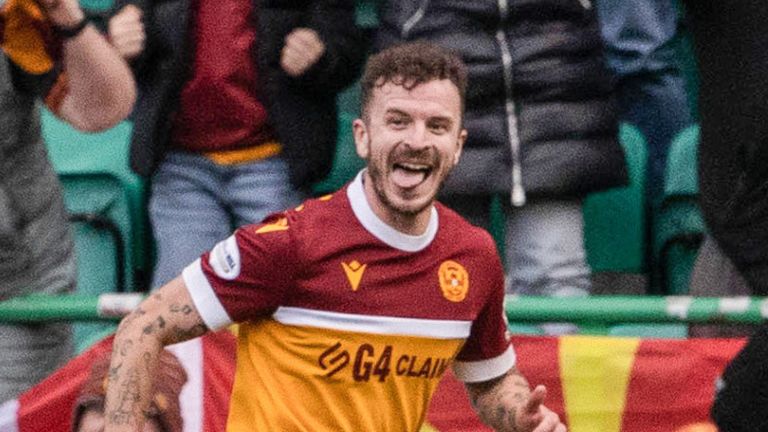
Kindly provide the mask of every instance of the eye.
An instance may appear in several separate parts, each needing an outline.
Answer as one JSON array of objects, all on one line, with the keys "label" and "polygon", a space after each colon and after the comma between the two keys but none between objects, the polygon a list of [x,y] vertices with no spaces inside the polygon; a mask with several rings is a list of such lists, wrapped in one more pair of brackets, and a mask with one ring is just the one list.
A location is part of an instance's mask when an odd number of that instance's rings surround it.
[{"label": "eye", "polygon": [[428,126],[431,131],[436,134],[444,134],[450,131],[450,124],[445,121],[433,121],[429,122]]},{"label": "eye", "polygon": [[387,118],[387,125],[388,125],[396,129],[401,129],[407,126],[410,120],[405,116],[399,115],[394,115]]}]

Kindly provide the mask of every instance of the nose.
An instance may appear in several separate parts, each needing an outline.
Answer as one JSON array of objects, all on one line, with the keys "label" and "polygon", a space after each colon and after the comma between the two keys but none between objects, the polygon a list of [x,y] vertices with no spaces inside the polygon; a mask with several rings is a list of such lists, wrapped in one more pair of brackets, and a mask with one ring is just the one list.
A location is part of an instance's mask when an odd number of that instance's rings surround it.
[{"label": "nose", "polygon": [[415,122],[411,129],[406,143],[411,149],[416,150],[420,150],[428,148],[430,144],[429,134],[427,128],[425,124],[419,122]]}]

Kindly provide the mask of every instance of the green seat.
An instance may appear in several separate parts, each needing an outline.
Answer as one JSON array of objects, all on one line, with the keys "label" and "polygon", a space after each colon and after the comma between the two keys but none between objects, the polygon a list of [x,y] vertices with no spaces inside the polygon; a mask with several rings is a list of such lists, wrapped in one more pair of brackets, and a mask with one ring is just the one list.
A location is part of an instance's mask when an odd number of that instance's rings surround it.
[{"label": "green seat", "polygon": [[332,170],[326,179],[314,185],[313,189],[314,193],[320,195],[330,193],[337,190],[353,178],[364,166],[365,162],[357,155],[352,134],[352,121],[357,117],[347,113],[341,113],[339,116],[339,132]]},{"label": "green seat", "polygon": [[[101,133],[91,134],[80,133],[54,117],[49,111],[43,109],[42,118],[42,131],[54,169],[64,182],[68,178],[79,178],[82,184],[82,176],[94,176],[93,185],[110,183],[110,188],[120,188],[126,199],[125,210],[120,216],[122,231],[125,237],[126,270],[129,289],[133,288],[133,274],[147,275],[151,264],[151,247],[148,238],[146,204],[146,182],[130,170],[128,158],[131,124],[124,122],[113,128]],[[69,191],[68,203],[74,203],[75,196]],[[80,188],[83,199],[87,196],[88,192]],[[110,177],[110,182],[104,179]]]},{"label": "green seat", "polygon": [[379,25],[377,0],[358,0],[356,3],[356,24],[363,29],[375,29]]},{"label": "green seat", "polygon": [[664,194],[664,201],[673,198],[682,198],[689,199],[698,197],[698,177],[697,160],[699,136],[700,131],[698,125],[692,125],[679,133],[672,142],[670,146],[665,175]]},{"label": "green seat", "polygon": [[[65,205],[70,215],[75,241],[78,269],[78,293],[93,295],[120,290],[130,291],[137,288],[136,273],[146,272],[149,262],[145,247],[149,242],[145,241],[146,214],[144,193],[145,187],[144,181],[130,171],[128,165],[128,146],[131,129],[130,123],[123,123],[103,133],[93,134],[79,133],[54,117],[45,110],[42,114],[42,130],[51,161],[62,183]],[[75,323],[74,328],[75,349],[80,352],[105,335],[115,330],[111,323]]]},{"label": "green seat", "polygon": [[588,261],[594,272],[642,273],[645,268],[645,181],[647,154],[646,142],[640,131],[631,125],[622,124],[619,131],[619,139],[625,153],[630,182],[628,186],[609,190],[589,195],[584,204],[585,232],[585,244]]},{"label": "green seat", "polygon": [[360,88],[359,83],[356,83],[337,96],[338,118],[338,136],[332,169],[328,176],[322,181],[313,186],[313,192],[318,195],[330,193],[340,188],[354,177],[364,166],[365,162],[357,156],[352,130],[352,122],[358,117],[359,109]]},{"label": "green seat", "polygon": [[132,257],[129,242],[132,235],[132,226],[129,214],[127,197],[119,182],[109,174],[59,174],[63,188],[65,204],[74,230],[78,264],[78,292],[86,294],[94,294],[113,291],[131,291],[133,287]]},{"label": "green seat", "polygon": [[[113,291],[124,291],[133,286],[132,257],[127,246],[132,230],[129,214],[127,197],[119,181],[109,174],[61,174],[60,178],[63,186],[65,204],[70,215],[75,241],[78,276],[77,293],[82,294],[96,295]],[[75,323],[74,328],[74,339],[77,352],[81,352],[93,343],[97,336],[114,329],[114,325],[105,323]]]},{"label": "green seat", "polygon": [[705,226],[698,203],[697,153],[699,137],[699,127],[695,125],[681,131],[671,144],[665,174],[664,194],[657,214],[654,218],[653,243],[654,260],[658,270],[652,286],[654,294],[687,294],[690,274],[692,270],[701,241],[705,232]]}]

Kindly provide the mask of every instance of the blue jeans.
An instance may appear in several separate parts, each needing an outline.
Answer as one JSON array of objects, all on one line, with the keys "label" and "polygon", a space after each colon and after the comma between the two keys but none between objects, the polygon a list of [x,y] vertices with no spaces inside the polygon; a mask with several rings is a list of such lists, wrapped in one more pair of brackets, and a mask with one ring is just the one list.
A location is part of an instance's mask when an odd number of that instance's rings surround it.
[{"label": "blue jeans", "polygon": [[598,0],[597,6],[606,53],[607,63],[616,80],[621,121],[636,125],[644,135],[648,144],[648,168],[647,173],[648,197],[652,206],[658,203],[663,191],[664,174],[669,144],[676,134],[693,122],[692,116],[685,89],[685,81],[681,74],[678,54],[672,42],[677,32],[678,16],[673,0]]},{"label": "blue jeans", "polygon": [[229,236],[235,228],[252,223],[257,223],[270,214],[298,205],[304,199],[303,195],[292,187],[288,177],[287,163],[278,157],[238,165],[220,165],[200,155],[180,152],[169,152],[153,178],[149,208],[149,214],[157,250],[157,259],[151,288],[157,288],[179,275],[185,267],[218,242]]},{"label": "blue jeans", "polygon": [[[584,224],[582,200],[537,199],[528,201],[523,207],[512,207],[507,199],[503,204],[505,228],[505,257],[507,272],[507,292],[522,295],[553,296],[563,297],[588,295],[591,290],[591,271],[587,262],[584,244]],[[489,215],[490,196],[450,194],[440,197],[440,201],[458,212],[473,224],[488,229],[490,224]]]}]

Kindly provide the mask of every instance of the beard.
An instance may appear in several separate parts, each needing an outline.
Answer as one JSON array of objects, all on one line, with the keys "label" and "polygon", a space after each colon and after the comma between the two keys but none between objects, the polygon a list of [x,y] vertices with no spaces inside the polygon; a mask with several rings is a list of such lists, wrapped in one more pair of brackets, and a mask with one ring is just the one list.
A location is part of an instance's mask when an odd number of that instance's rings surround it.
[{"label": "beard", "polygon": [[[445,179],[450,172],[450,168],[447,172],[440,172],[440,168],[445,165],[439,162],[438,156],[429,154],[428,152],[418,152],[410,150],[402,150],[392,154],[386,158],[385,164],[379,164],[372,160],[371,145],[369,138],[368,143],[369,157],[367,161],[367,170],[372,182],[372,189],[381,203],[390,211],[394,214],[398,214],[407,218],[415,217],[433,205]],[[439,176],[436,189],[416,202],[405,200],[408,202],[403,203],[399,203],[392,199],[387,192],[387,182],[385,170],[389,167],[393,165],[392,159],[408,160],[417,162],[430,163],[434,170],[427,175],[432,176]]]}]

